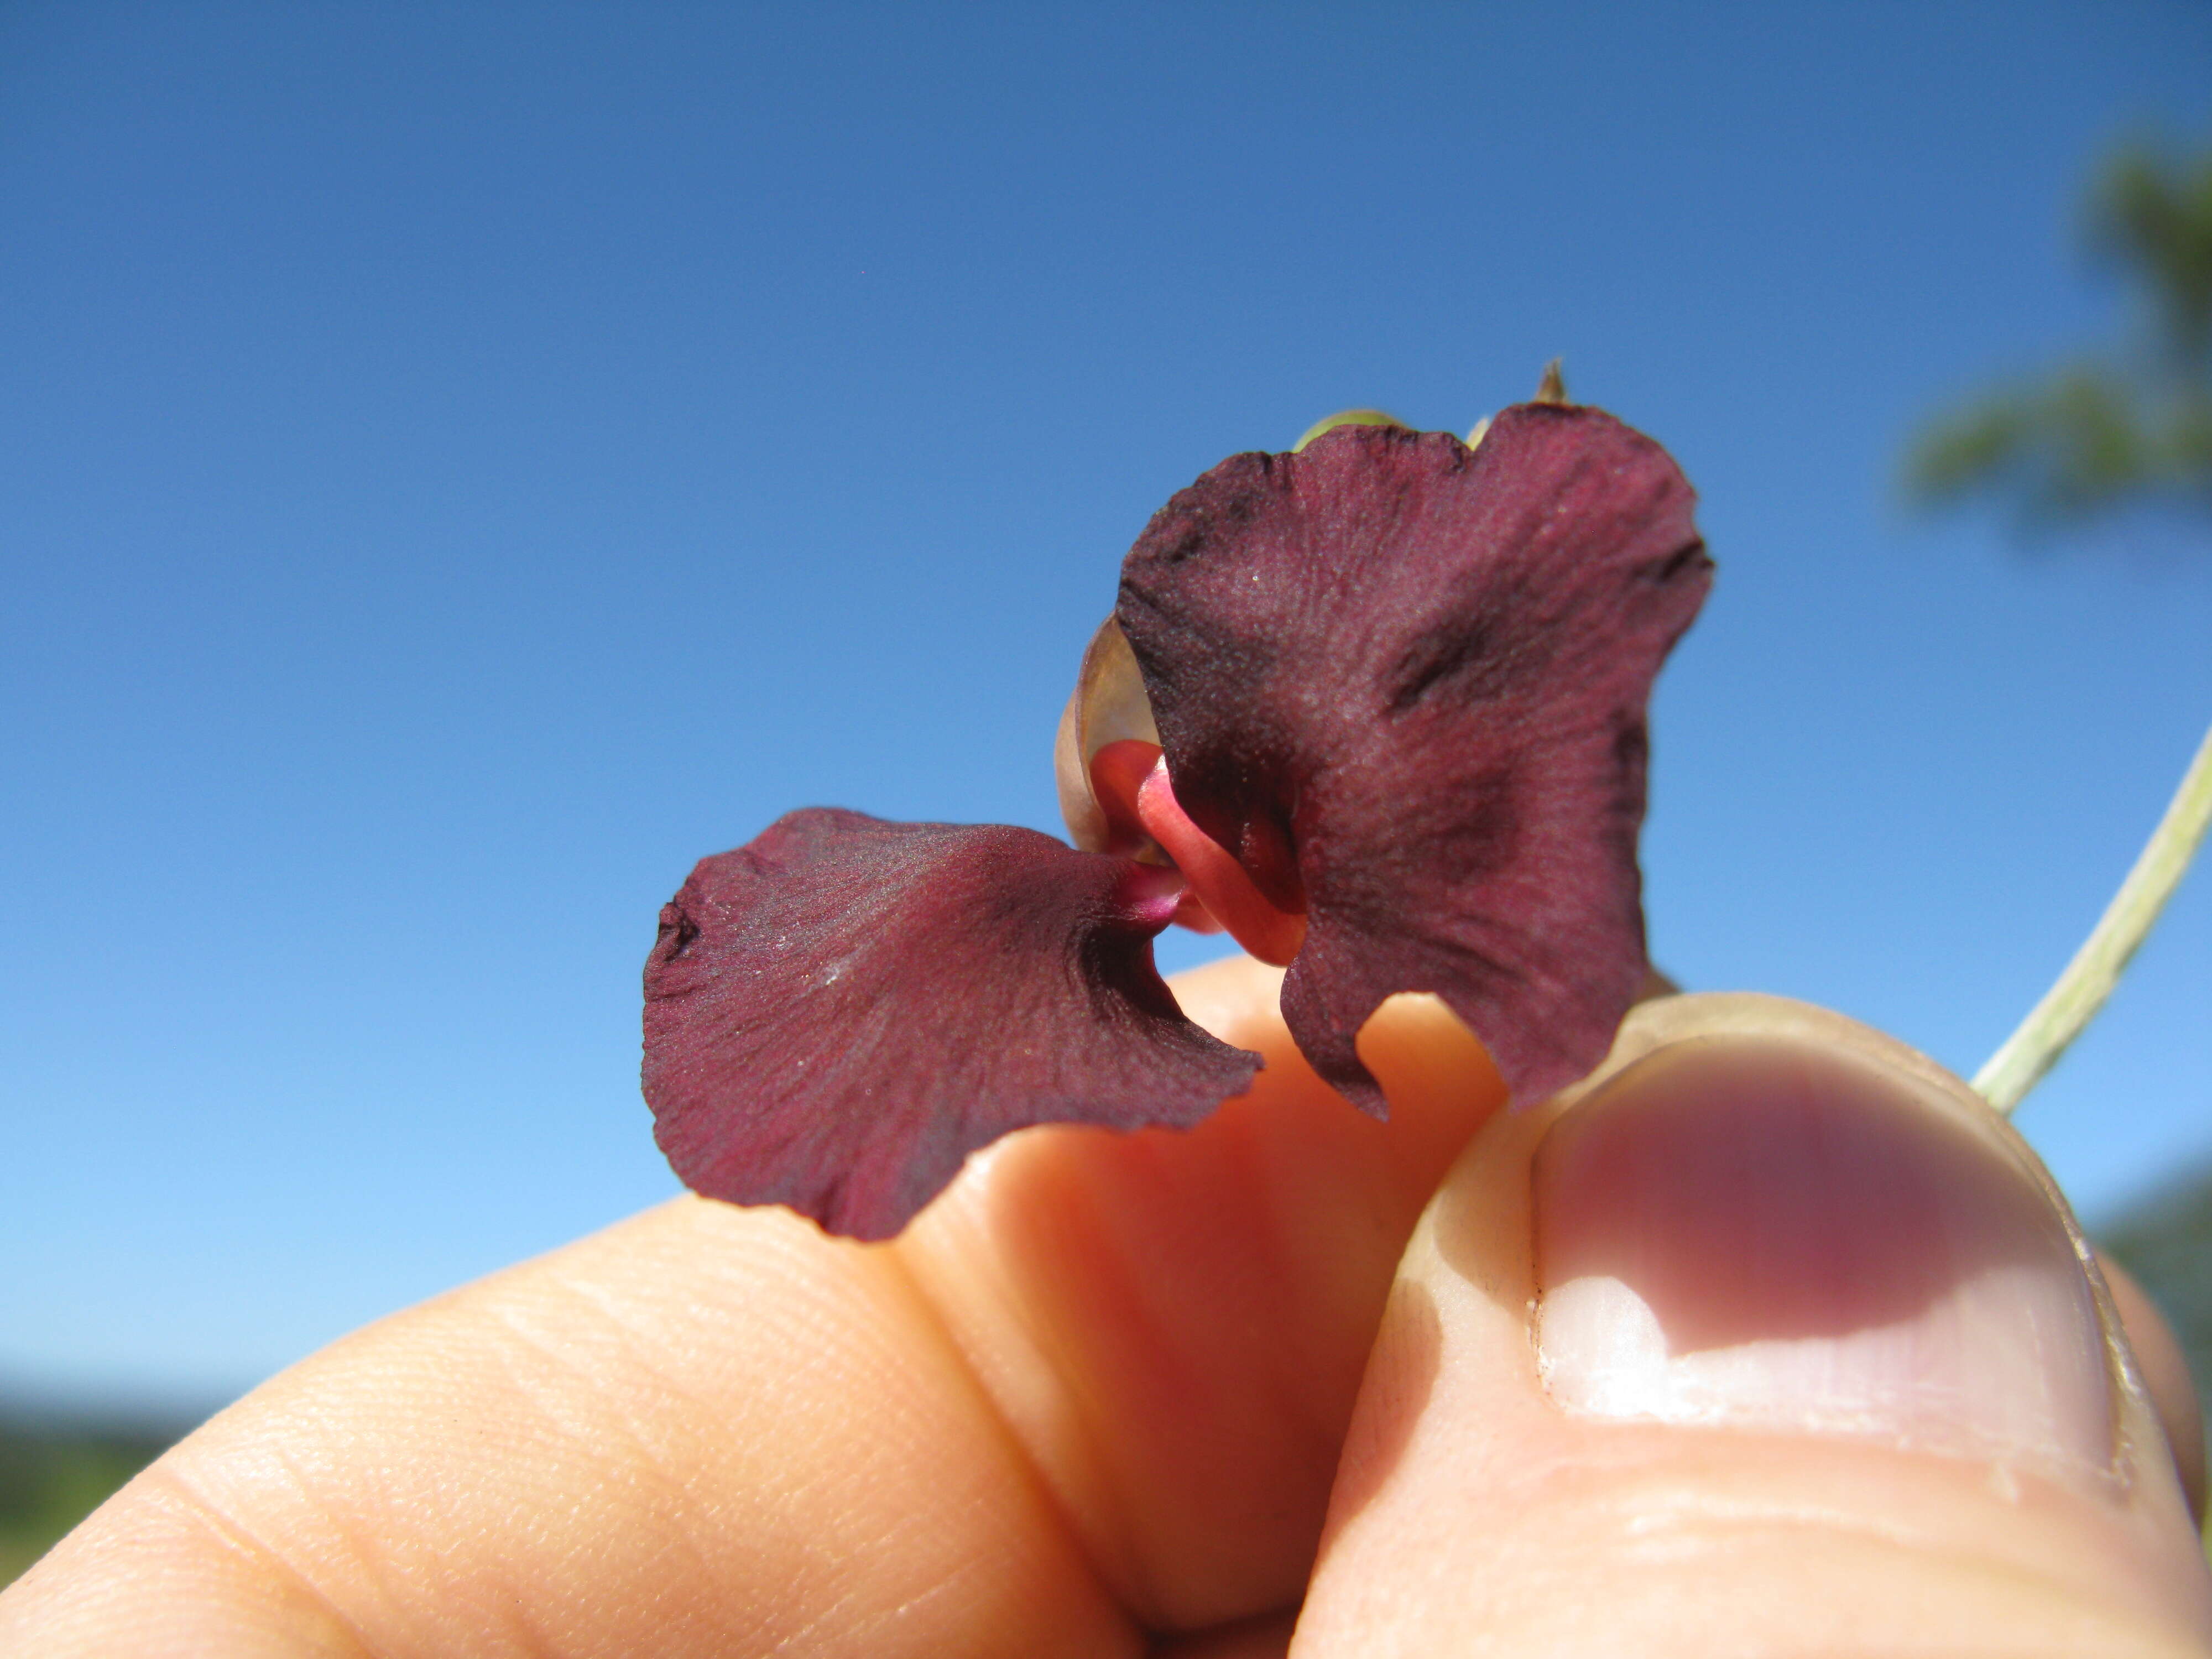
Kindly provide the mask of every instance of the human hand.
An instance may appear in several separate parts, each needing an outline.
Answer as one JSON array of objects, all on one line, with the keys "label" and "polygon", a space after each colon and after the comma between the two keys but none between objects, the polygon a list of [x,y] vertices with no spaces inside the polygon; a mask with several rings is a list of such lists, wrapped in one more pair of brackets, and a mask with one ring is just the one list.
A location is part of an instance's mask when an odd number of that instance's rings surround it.
[{"label": "human hand", "polygon": [[1190,1133],[1037,1130],[994,1147],[892,1245],[836,1242],[784,1211],[742,1211],[687,1198],[376,1325],[278,1376],[183,1442],[0,1599],[0,1650],[15,1656],[472,1654],[1277,1655],[1346,1654],[2179,1654],[2212,1651],[2212,1591],[2159,1413],[2201,1474],[2194,1404],[2162,1328],[2133,1315],[2139,1368],[2057,1200],[2009,1130],[1881,1039],[1811,1010],[1692,999],[1639,1010],[1628,1031],[1689,1039],[1626,1074],[1512,1115],[1479,1046],[1431,1000],[1395,999],[1361,1038],[1394,1108],[1388,1127],[1347,1109],[1300,1062],[1274,1012],[1274,973],[1240,961],[1184,976],[1177,997],[1200,1024],[1268,1059],[1255,1090]]}]

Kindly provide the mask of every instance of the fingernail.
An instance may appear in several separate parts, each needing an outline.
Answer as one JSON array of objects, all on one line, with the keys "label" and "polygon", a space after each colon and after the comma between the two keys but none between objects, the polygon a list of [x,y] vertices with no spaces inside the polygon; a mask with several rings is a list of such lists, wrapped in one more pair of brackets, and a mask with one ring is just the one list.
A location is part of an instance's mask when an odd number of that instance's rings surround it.
[{"label": "fingernail", "polygon": [[1599,1416],[1877,1437],[1895,1444],[2107,1469],[2114,1458],[2114,1398],[2095,1302],[2063,1217],[2010,1152],[1966,1103],[1873,1060],[1787,1038],[1686,1041],[1638,1060],[1553,1125],[1537,1155],[1534,1194],[1540,1286],[1536,1344],[1546,1388],[1568,1410]]}]

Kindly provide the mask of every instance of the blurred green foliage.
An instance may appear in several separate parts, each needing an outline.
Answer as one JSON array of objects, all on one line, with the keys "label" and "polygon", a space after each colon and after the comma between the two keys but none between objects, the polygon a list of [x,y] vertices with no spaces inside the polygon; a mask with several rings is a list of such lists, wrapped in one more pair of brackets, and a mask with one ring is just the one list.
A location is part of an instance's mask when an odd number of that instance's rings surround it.
[{"label": "blurred green foliage", "polygon": [[2141,1204],[2101,1235],[2099,1244],[2131,1273],[2166,1316],[2201,1387],[2212,1376],[2212,1170],[2206,1170]]},{"label": "blurred green foliage", "polygon": [[[2166,1316],[2182,1348],[2197,1386],[2201,1407],[2207,1382],[2212,1380],[2212,1169],[2208,1169],[2142,1203],[2100,1235],[2099,1246],[2131,1273]],[[2208,1558],[2212,1558],[2212,1517],[2208,1517],[2206,1540]]]},{"label": "blurred green foliage", "polygon": [[1905,467],[1906,487],[1917,499],[1932,503],[1980,493],[2009,497],[2030,526],[2158,500],[2212,511],[2212,149],[2188,156],[2136,146],[2116,155],[2089,195],[2089,226],[2092,246],[2130,281],[2142,307],[2136,334],[2108,351],[1988,392],[1931,421],[1910,446]]},{"label": "blurred green foliage", "polygon": [[0,1586],[13,1581],[73,1526],[178,1437],[176,1434],[134,1425],[64,1425],[0,1419]]}]

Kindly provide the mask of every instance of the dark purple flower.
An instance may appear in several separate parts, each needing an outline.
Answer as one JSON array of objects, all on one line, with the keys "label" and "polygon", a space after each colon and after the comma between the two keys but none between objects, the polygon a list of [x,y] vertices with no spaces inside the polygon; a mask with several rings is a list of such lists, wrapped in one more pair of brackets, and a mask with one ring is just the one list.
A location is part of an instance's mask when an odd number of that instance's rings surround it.
[{"label": "dark purple flower", "polygon": [[837,1233],[889,1237],[951,1179],[969,1152],[1014,1128],[1048,1121],[1188,1127],[1249,1085],[1259,1058],[1220,1044],[1183,1018],[1151,963],[1150,939],[1171,919],[1227,927],[1255,953],[1288,964],[1283,1012],[1300,1048],[1328,1080],[1378,1117],[1384,1102],[1353,1048],[1360,1024],[1392,993],[1433,991],[1469,1023],[1519,1097],[1551,1092],[1601,1059],[1646,969],[1636,845],[1644,801],[1648,688],[1711,583],[1688,484],[1659,447],[1599,410],[1544,401],[1504,410],[1472,450],[1449,436],[1366,423],[1336,428],[1295,454],[1233,456],[1158,512],[1125,562],[1118,609],[1087,655],[1057,755],[1064,809],[1081,852],[1021,829],[895,824],[826,808],[789,814],[744,848],[703,860],[667,908],[647,971],[645,1089],[662,1146],[687,1184],[710,1197],[789,1204]]}]

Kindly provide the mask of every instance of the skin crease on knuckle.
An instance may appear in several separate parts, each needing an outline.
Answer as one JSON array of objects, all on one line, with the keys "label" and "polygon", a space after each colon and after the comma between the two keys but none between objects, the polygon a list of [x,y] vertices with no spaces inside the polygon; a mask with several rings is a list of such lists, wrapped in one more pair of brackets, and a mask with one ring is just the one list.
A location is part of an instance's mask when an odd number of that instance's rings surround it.
[{"label": "skin crease on knuckle", "polygon": [[[188,1441],[0,1602],[0,1651],[14,1654],[1166,1653],[1237,1659],[1284,1653],[1334,1482],[1335,1507],[1298,1653],[1615,1652],[1634,1627],[1646,1652],[2200,1652],[2173,1620],[2125,1622],[2081,1588],[2100,1573],[2151,1607],[2193,1566],[2167,1559],[2188,1532],[2169,1478],[2136,1483],[2158,1503],[2113,1514],[2028,1476],[2005,1498],[1971,1460],[1656,1425],[1605,1425],[1632,1456],[1562,1441],[1576,1425],[1528,1381],[1526,1193],[1548,1107],[1508,1114],[1472,1040],[1421,998],[1394,1002],[1362,1042],[1398,1109],[1387,1128],[1348,1112],[1282,1053],[1268,970],[1236,963],[1181,981],[1194,1014],[1269,1054],[1269,1091],[1191,1136],[1039,1130],[983,1158],[908,1237],[889,1251],[830,1243],[789,1216],[684,1200],[372,1328],[279,1378]],[[2142,1447],[2160,1445],[2133,1366],[2116,1357],[2124,1416]],[[1732,1645],[1714,1609],[1815,1640]],[[1493,1342],[1445,1352],[1474,1318],[1497,1320]],[[1398,1264],[1404,1241],[1469,1136],[1473,1143]],[[1833,1525],[1849,1503],[1885,1516],[1884,1528]],[[1908,1646],[1882,1617],[1919,1620],[1929,1640]],[[1959,1585],[1984,1589],[1999,1585],[1957,1623]]]}]

